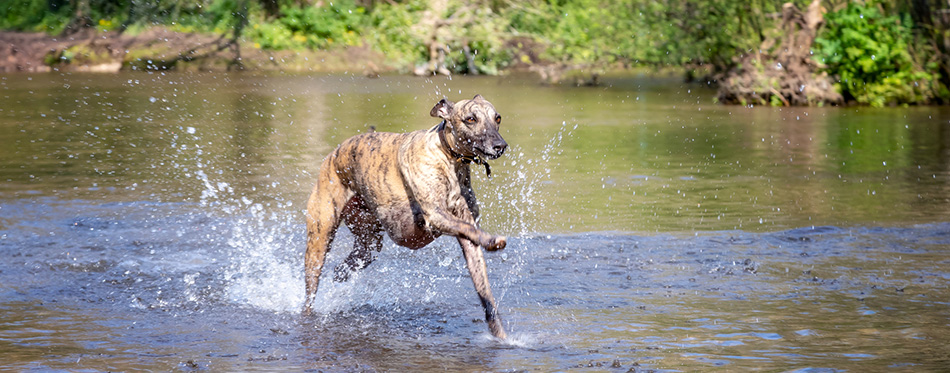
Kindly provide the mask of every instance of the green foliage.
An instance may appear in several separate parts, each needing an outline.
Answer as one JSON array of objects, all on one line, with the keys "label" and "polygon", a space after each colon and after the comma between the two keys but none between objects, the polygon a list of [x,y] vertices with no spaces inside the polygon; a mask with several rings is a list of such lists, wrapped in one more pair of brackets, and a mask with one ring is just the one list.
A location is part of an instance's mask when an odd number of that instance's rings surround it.
[{"label": "green foliage", "polygon": [[60,33],[70,20],[71,9],[64,7],[51,7],[48,1],[42,0],[6,0],[0,8],[0,29],[56,33]]},{"label": "green foliage", "polygon": [[[92,22],[92,26],[101,31],[111,31],[128,27],[139,30],[155,25],[164,25],[177,30],[191,32],[221,32],[231,29],[245,7],[253,13],[258,3],[247,0],[206,0],[191,2],[175,0],[127,1],[103,0],[87,0],[87,16]],[[60,34],[75,15],[75,6],[81,2],[66,0],[8,0],[0,8],[0,29],[11,30],[45,32],[51,34]]]},{"label": "green foliage", "polygon": [[538,0],[510,6],[503,14],[510,20],[511,27],[519,34],[532,36],[546,46],[542,58],[570,64],[585,65],[610,64],[620,61],[624,62],[639,59],[643,38],[636,34],[643,30],[642,17],[636,12],[636,3],[598,0],[557,1],[553,0],[543,1]]},{"label": "green foliage", "polygon": [[826,65],[828,73],[840,77],[837,87],[843,95],[852,97],[859,103],[881,106],[890,104],[927,103],[933,98],[934,76],[915,65],[909,50],[909,44],[912,39],[910,20],[906,17],[902,19],[895,16],[885,16],[876,6],[849,3],[844,9],[826,15],[826,28],[816,40],[816,59]]},{"label": "green foliage", "polygon": [[[453,1],[446,16],[453,16],[458,17],[464,21],[450,23],[445,30],[439,33],[440,39],[447,47],[447,67],[457,72],[498,74],[499,70],[509,65],[512,54],[506,49],[505,42],[509,25],[508,21],[485,6],[465,7],[465,1]],[[474,62],[474,66],[479,71],[468,71],[466,49]]]},{"label": "green foliage", "polygon": [[[758,49],[777,24],[774,15],[781,13],[782,5],[788,0],[758,0],[744,1],[722,0],[696,1],[682,0],[680,1],[659,2],[647,1],[643,6],[643,13],[652,41],[652,47],[646,53],[645,59],[656,64],[702,68],[713,75],[724,72],[734,66],[739,57]],[[806,1],[792,1],[802,10]]]},{"label": "green foliage", "polygon": [[[429,62],[430,44],[444,52],[445,66],[455,72],[496,74],[510,65],[515,55],[524,63],[554,63],[570,67],[603,68],[634,65],[684,67],[691,76],[701,74],[714,77],[733,67],[742,56],[759,48],[768,37],[778,36],[777,19],[786,0],[661,0],[523,0],[519,1],[445,0],[443,14],[433,14],[434,0],[336,0],[332,1],[260,0],[5,0],[0,8],[0,29],[61,33],[80,12],[100,31],[139,32],[156,25],[177,31],[216,33],[267,50],[329,49],[364,45],[385,55],[389,65],[408,70]],[[909,20],[918,4],[907,5],[893,0],[871,0],[864,2],[832,2],[841,9],[825,15],[826,25],[815,44],[816,60],[826,65],[826,71],[840,80],[836,87],[846,98],[874,106],[950,100],[950,68],[941,45],[948,34],[937,17],[914,28]],[[810,0],[791,0],[800,9],[806,8]],[[73,9],[81,4],[83,13]]]},{"label": "green foliage", "polygon": [[355,46],[361,43],[360,33],[365,21],[365,8],[356,6],[353,0],[332,1],[329,5],[319,7],[313,6],[281,6],[280,16],[271,22],[260,22],[253,25],[247,36],[263,49],[294,49],[301,48],[324,49],[336,46]]},{"label": "green foliage", "polygon": [[[445,14],[437,15],[445,22],[435,34],[436,41],[444,47],[446,55],[445,67],[458,73],[479,73],[496,74],[510,63],[512,54],[506,45],[508,25],[508,20],[487,7],[460,0],[450,0]],[[411,0],[401,4],[389,3],[378,4],[369,15],[370,20],[365,31],[367,41],[375,49],[385,54],[395,65],[406,66],[420,65],[427,62],[429,58],[428,46],[433,36],[433,30],[423,20],[429,14],[428,0]],[[475,71],[468,71],[468,59],[465,49],[474,63]]]},{"label": "green foliage", "polygon": [[750,1],[716,0],[705,1],[673,0],[660,2],[647,0],[615,1],[603,0],[534,0],[526,2],[513,3],[504,13],[517,33],[534,37],[547,47],[544,53],[546,59],[581,65],[622,63],[626,65],[641,64],[656,66],[705,66],[713,71],[723,71],[734,65],[734,57],[758,47],[770,25],[767,14],[779,13],[783,0],[756,0]]},{"label": "green foliage", "polygon": [[240,23],[248,16],[247,0],[213,0],[203,8],[206,8],[202,13],[202,19],[194,20],[206,25],[210,25],[211,30],[217,33],[224,33]]},{"label": "green foliage", "polygon": [[404,66],[414,65],[425,60],[427,51],[423,44],[424,34],[416,25],[421,21],[422,13],[426,8],[425,0],[414,0],[401,4],[389,3],[389,2],[378,4],[369,15],[369,25],[366,32],[369,42],[375,49],[387,54],[388,59],[397,65]]},{"label": "green foliage", "polygon": [[44,61],[46,65],[51,66],[65,64],[73,64],[80,65],[87,64],[92,65],[96,64],[112,62],[113,60],[107,50],[97,50],[86,45],[78,45],[66,49],[49,53],[46,57]]}]

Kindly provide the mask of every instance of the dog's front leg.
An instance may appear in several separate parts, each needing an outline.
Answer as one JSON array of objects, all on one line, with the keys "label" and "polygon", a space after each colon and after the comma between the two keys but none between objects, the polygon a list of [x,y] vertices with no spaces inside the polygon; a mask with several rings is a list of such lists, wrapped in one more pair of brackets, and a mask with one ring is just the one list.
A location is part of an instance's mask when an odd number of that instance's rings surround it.
[{"label": "dog's front leg", "polygon": [[466,210],[462,219],[453,216],[444,211],[437,209],[431,213],[427,214],[426,219],[430,226],[444,234],[467,239],[481,246],[490,251],[496,251],[506,248],[507,239],[503,236],[494,236],[476,227],[474,223],[474,218]]},{"label": "dog's front leg", "polygon": [[506,333],[502,325],[501,319],[498,312],[496,303],[491,291],[487,275],[487,269],[483,254],[480,248],[467,239],[458,236],[458,241],[461,245],[466,262],[475,288],[485,312],[486,321],[492,335],[500,339],[506,339]]}]

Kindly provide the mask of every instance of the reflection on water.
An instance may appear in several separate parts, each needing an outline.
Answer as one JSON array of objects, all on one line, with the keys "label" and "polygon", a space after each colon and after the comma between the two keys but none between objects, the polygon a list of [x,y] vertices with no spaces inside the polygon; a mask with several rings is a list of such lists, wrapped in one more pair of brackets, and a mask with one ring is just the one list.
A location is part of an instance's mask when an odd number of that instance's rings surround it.
[{"label": "reflection on water", "polygon": [[[950,314],[950,112],[945,108],[772,108],[724,107],[711,104],[711,92],[671,80],[641,77],[615,77],[608,87],[587,89],[539,87],[528,77],[425,79],[394,77],[143,74],[118,75],[0,75],[0,81],[0,229],[0,343],[0,370],[155,370],[423,370],[697,370],[711,367],[802,370],[943,369],[950,354],[947,319]],[[411,131],[436,124],[425,113],[443,96],[456,99],[486,95],[506,118],[502,131],[513,148],[494,164],[492,178],[474,174],[486,229],[513,237],[504,252],[487,254],[490,277],[513,340],[504,345],[489,339],[458,248],[447,238],[415,253],[388,243],[379,260],[346,284],[329,283],[320,290],[317,318],[301,318],[304,202],[321,158],[343,139],[374,126],[381,131]],[[343,231],[329,257],[331,267],[346,255],[353,238]]]}]

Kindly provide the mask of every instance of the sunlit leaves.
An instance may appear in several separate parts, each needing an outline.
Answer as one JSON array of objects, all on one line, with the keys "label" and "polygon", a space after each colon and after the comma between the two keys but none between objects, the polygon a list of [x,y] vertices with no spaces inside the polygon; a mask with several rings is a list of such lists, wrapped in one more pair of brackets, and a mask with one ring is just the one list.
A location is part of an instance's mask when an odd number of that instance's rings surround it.
[{"label": "sunlit leaves", "polygon": [[842,93],[861,103],[877,106],[892,104],[925,103],[933,99],[933,85],[936,77],[915,64],[908,47],[912,39],[910,19],[883,15],[876,6],[850,3],[844,8],[826,15],[826,27],[816,40],[816,59],[825,65],[828,72],[839,77],[838,88]]}]

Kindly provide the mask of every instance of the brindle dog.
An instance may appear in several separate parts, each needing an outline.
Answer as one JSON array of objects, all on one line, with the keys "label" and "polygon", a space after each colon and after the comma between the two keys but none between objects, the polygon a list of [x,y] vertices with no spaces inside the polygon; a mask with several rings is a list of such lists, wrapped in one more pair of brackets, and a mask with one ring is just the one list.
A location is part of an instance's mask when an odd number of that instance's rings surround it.
[{"label": "brindle dog", "polygon": [[490,176],[488,161],[500,157],[508,146],[498,131],[502,119],[491,103],[478,94],[472,99],[455,103],[442,99],[431,109],[430,115],[444,120],[432,129],[399,134],[375,132],[358,135],[345,141],[326,157],[322,164],[317,182],[308,201],[308,238],[305,263],[306,299],[304,314],[310,314],[326,255],[340,223],[344,221],[355,236],[355,247],[342,264],[335,268],[335,281],[345,281],[353,271],[364,268],[372,262],[375,253],[381,250],[382,230],[397,244],[412,249],[422,248],[443,234],[455,236],[460,244],[476,291],[484,308],[491,335],[502,339],[506,337],[488,281],[486,266],[480,246],[492,252],[506,247],[506,238],[483,232],[477,225],[479,210],[471,185],[470,164],[484,165]]}]

